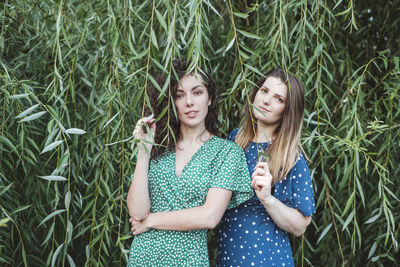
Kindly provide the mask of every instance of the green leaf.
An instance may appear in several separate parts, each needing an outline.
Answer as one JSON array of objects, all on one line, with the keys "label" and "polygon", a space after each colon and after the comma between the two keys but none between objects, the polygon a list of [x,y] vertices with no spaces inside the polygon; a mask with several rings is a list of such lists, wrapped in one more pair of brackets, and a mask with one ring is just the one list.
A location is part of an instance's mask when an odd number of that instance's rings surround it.
[{"label": "green leaf", "polygon": [[66,211],[64,210],[66,209],[60,209],[62,210],[57,210],[53,212],[44,219],[38,226],[39,227],[44,223],[55,216],[60,214]]},{"label": "green leaf", "polygon": [[39,105],[40,104],[37,104],[29,108],[22,112],[17,116],[14,118],[18,118],[18,119],[23,117],[29,114],[36,109]]},{"label": "green leaf", "polygon": [[237,29],[237,31],[241,33],[243,35],[249,38],[261,40],[259,39],[263,39],[261,37],[255,34],[245,31]]},{"label": "green leaf", "polygon": [[341,217],[345,217],[343,216],[346,215],[347,212],[350,208],[353,203],[353,202],[355,195],[355,191],[353,191],[346,203],[345,209],[343,211]]},{"label": "green leaf", "polygon": [[343,231],[347,228],[348,224],[352,221],[354,217],[355,211],[353,210],[350,214],[346,220],[343,225],[342,230]]},{"label": "green leaf", "polygon": [[53,255],[51,263],[51,267],[54,267],[59,253],[60,253],[61,249],[63,248],[64,244],[61,244],[56,250]]},{"label": "green leaf", "polygon": [[236,12],[233,13],[233,14],[238,17],[241,18],[246,19],[249,15],[244,13]]},{"label": "green leaf", "polygon": [[86,133],[87,132],[81,129],[75,128],[72,128],[68,129],[64,132],[68,134],[72,134],[81,135]]},{"label": "green leaf", "polygon": [[45,147],[40,154],[43,154],[44,153],[52,150],[58,146],[65,141],[59,140],[57,141],[55,141]]},{"label": "green leaf", "polygon": [[319,243],[328,232],[332,226],[332,223],[331,223],[329,224],[328,224],[322,232],[319,238],[318,239],[317,244],[319,244]]},{"label": "green leaf", "polygon": [[154,31],[151,31],[151,37],[152,43],[156,48],[158,51],[158,45],[156,36]]},{"label": "green leaf", "polygon": [[76,267],[76,265],[72,257],[68,254],[67,255],[67,256],[69,263],[71,267]]},{"label": "green leaf", "polygon": [[156,9],[155,8],[155,13],[160,24],[165,31],[166,32],[168,32],[167,24],[166,24],[164,19],[160,12]]},{"label": "green leaf", "polygon": [[235,38],[232,38],[232,39],[226,48],[223,53],[226,53],[233,45],[235,41]]},{"label": "green leaf", "polygon": [[24,93],[26,94],[22,94],[12,95],[7,98],[12,99],[19,99],[24,98],[30,95],[28,94]]},{"label": "green leaf", "polygon": [[9,222],[10,219],[8,218],[4,218],[0,219],[0,227],[6,227],[8,222]]},{"label": "green leaf", "polygon": [[68,180],[64,177],[62,176],[50,175],[48,176],[37,176],[39,177],[46,180],[51,181],[64,181]]},{"label": "green leaf", "polygon": [[45,114],[46,112],[47,111],[42,111],[37,113],[36,113],[26,117],[23,119],[19,121],[19,123],[24,122],[26,122],[34,120],[39,118]]},{"label": "green leaf", "polygon": [[0,140],[1,140],[8,145],[10,149],[12,149],[17,155],[18,153],[18,152],[16,148],[10,140],[4,136],[0,135]]}]

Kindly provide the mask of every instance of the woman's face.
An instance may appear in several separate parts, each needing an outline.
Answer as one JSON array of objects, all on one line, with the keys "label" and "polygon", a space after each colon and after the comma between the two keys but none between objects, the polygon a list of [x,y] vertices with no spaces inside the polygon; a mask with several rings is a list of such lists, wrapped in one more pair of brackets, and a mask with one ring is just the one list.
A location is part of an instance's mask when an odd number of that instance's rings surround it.
[{"label": "woman's face", "polygon": [[205,119],[208,113],[208,107],[211,103],[207,89],[203,83],[200,75],[195,76],[190,74],[182,78],[177,88],[177,92],[175,101],[175,105],[177,109],[178,116],[181,126],[186,126],[191,128],[195,128],[201,126],[205,126]]},{"label": "woman's face", "polygon": [[263,124],[268,127],[277,127],[280,122],[286,105],[287,91],[287,86],[278,78],[269,76],[264,82],[262,86],[258,91],[255,96],[253,103],[253,111],[258,122]]}]

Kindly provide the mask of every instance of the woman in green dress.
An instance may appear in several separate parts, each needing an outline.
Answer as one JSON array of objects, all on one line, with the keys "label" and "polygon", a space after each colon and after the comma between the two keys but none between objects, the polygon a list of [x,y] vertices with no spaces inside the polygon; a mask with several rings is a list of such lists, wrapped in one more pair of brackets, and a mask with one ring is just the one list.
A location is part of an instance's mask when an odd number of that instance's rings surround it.
[{"label": "woman in green dress", "polygon": [[[188,66],[182,61],[174,61],[172,65],[173,69],[167,95],[161,95],[154,86],[150,86],[147,91],[151,104],[146,109],[146,115],[152,114],[156,117],[162,116],[156,123],[152,116],[139,120],[134,131],[135,138],[140,140],[136,165],[127,198],[127,202],[131,220],[134,238],[129,255],[128,266],[209,266],[207,243],[207,230],[215,227],[222,217],[226,209],[235,207],[252,197],[253,192],[243,150],[236,144],[216,136],[218,125],[217,89],[211,78],[199,70],[187,73]],[[161,89],[164,85],[166,78],[163,74],[156,79]],[[167,111],[163,113],[164,107],[169,107]],[[172,108],[172,100],[177,111]]]}]

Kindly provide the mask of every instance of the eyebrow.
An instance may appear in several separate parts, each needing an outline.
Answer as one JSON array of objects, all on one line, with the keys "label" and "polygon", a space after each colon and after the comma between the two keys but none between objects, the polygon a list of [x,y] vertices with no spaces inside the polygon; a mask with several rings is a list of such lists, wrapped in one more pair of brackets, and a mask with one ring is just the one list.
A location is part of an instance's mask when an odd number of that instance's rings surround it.
[{"label": "eyebrow", "polygon": [[[191,88],[191,92],[192,91],[200,87],[200,88],[204,88],[204,86],[202,85],[196,85],[198,86],[193,86],[195,87]],[[178,87],[177,92],[184,92],[184,90],[179,88]]]}]

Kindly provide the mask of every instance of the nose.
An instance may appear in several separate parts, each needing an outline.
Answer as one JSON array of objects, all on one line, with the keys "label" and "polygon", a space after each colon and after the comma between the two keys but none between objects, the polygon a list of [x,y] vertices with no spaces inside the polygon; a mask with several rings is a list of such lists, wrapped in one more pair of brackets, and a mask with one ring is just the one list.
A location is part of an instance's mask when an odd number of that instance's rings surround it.
[{"label": "nose", "polygon": [[190,94],[186,96],[186,106],[189,107],[193,105],[192,97],[190,95]]},{"label": "nose", "polygon": [[270,105],[271,101],[271,96],[268,94],[269,95],[265,95],[263,98],[263,103],[267,105]]}]

